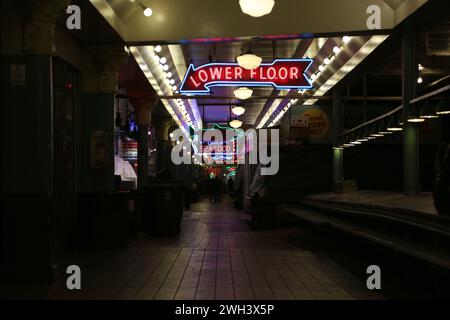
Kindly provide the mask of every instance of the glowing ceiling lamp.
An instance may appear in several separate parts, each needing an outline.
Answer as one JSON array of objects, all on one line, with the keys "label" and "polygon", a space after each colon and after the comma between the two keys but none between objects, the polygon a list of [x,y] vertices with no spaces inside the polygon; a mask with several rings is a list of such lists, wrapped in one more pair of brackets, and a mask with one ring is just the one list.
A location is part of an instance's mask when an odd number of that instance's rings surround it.
[{"label": "glowing ceiling lamp", "polygon": [[242,55],[241,55],[236,58],[239,65],[241,67],[245,69],[250,70],[258,68],[261,64],[262,62],[262,58],[250,52],[247,53]]},{"label": "glowing ceiling lamp", "polygon": [[234,93],[235,97],[242,100],[245,100],[251,97],[253,92],[254,91],[248,88],[242,87],[240,88],[235,90]]},{"label": "glowing ceiling lamp", "polygon": [[350,36],[344,36],[342,39],[342,41],[346,44],[350,42],[351,38]]},{"label": "glowing ceiling lamp", "polygon": [[148,7],[144,8],[143,9],[143,14],[147,17],[151,17],[153,13],[152,9]]},{"label": "glowing ceiling lamp", "polygon": [[422,107],[420,113],[420,117],[424,119],[432,119],[439,118],[439,115],[436,114],[436,109],[435,107],[430,100],[427,100]]},{"label": "glowing ceiling lamp", "polygon": [[417,109],[417,107],[412,107],[412,109],[409,115],[408,116],[407,121],[410,123],[420,123],[425,121],[425,118],[421,118],[420,116],[420,112]]},{"label": "glowing ceiling lamp", "polygon": [[240,0],[239,2],[242,12],[253,17],[261,17],[270,13],[271,13],[272,10],[275,4],[275,0]]},{"label": "glowing ceiling lamp", "polygon": [[233,114],[237,115],[238,116],[239,116],[245,113],[245,108],[238,106],[234,107],[232,110]]},{"label": "glowing ceiling lamp", "polygon": [[392,117],[388,126],[387,127],[387,131],[395,132],[402,131],[403,129],[402,125],[400,123],[402,122],[402,118],[401,115],[396,115]]},{"label": "glowing ceiling lamp", "polygon": [[439,115],[449,115],[450,113],[450,105],[448,97],[445,95],[443,95],[440,100],[438,105],[436,109],[436,114]]},{"label": "glowing ceiling lamp", "polygon": [[242,121],[236,119],[234,120],[229,123],[232,128],[237,129],[241,127],[242,125]]}]

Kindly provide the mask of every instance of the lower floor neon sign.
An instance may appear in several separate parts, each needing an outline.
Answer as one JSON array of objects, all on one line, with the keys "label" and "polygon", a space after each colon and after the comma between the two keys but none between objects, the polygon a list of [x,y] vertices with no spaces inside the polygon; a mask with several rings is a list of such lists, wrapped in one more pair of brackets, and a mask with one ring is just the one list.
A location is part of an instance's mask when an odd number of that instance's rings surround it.
[{"label": "lower floor neon sign", "polygon": [[241,67],[236,63],[211,63],[196,67],[192,63],[189,67],[180,88],[180,93],[185,94],[209,94],[211,90],[210,88],[216,86],[234,86],[253,87],[270,86],[277,90],[290,89],[302,90],[312,88],[311,81],[306,77],[306,72],[312,63],[312,59],[278,59],[270,63],[263,63],[257,69],[248,70]]}]

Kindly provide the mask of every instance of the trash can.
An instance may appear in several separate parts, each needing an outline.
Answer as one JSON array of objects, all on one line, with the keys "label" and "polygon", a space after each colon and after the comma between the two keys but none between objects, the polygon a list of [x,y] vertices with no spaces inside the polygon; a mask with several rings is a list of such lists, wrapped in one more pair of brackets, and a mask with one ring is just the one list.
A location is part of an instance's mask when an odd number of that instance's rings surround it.
[{"label": "trash can", "polygon": [[128,215],[130,194],[129,192],[92,192],[79,194],[79,231],[79,239],[81,246],[92,248],[114,248],[127,246],[129,242],[129,219]]},{"label": "trash can", "polygon": [[185,188],[182,181],[170,179],[158,180],[156,179],[151,182],[149,186],[144,189],[144,196],[142,218],[143,231],[151,236],[175,236],[179,234],[184,202],[184,196]]}]

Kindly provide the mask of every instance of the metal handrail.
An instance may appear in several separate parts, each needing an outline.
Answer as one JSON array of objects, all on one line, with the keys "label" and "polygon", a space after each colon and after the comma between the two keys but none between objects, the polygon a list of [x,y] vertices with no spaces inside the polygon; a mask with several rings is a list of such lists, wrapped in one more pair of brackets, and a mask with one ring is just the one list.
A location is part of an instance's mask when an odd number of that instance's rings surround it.
[{"label": "metal handrail", "polygon": [[[403,105],[400,106],[378,117],[365,122],[353,128],[348,130],[339,136],[339,137],[343,137],[348,135],[365,127],[373,124],[379,121],[389,117],[403,109]],[[410,105],[415,104],[441,94],[447,91],[450,91],[450,85],[448,85],[443,87],[436,90],[413,99],[409,102]]]}]

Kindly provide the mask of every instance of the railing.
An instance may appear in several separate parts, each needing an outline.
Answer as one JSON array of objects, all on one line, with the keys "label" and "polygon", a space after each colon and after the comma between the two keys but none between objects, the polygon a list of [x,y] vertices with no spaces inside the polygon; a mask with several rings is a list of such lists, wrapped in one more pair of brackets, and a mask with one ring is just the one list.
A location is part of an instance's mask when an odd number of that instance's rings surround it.
[{"label": "railing", "polygon": [[[338,139],[338,147],[340,148],[353,146],[352,142],[368,138],[376,139],[376,135],[381,136],[389,130],[389,124],[393,124],[402,126],[402,122],[406,119],[402,119],[403,104],[398,107],[378,117],[363,123],[343,133]],[[438,96],[442,99],[447,92],[450,91],[450,84],[443,87],[413,99],[409,103],[409,105],[414,106],[422,102],[426,102]],[[447,107],[450,113],[450,105]],[[392,131],[393,134],[396,131]]]}]

